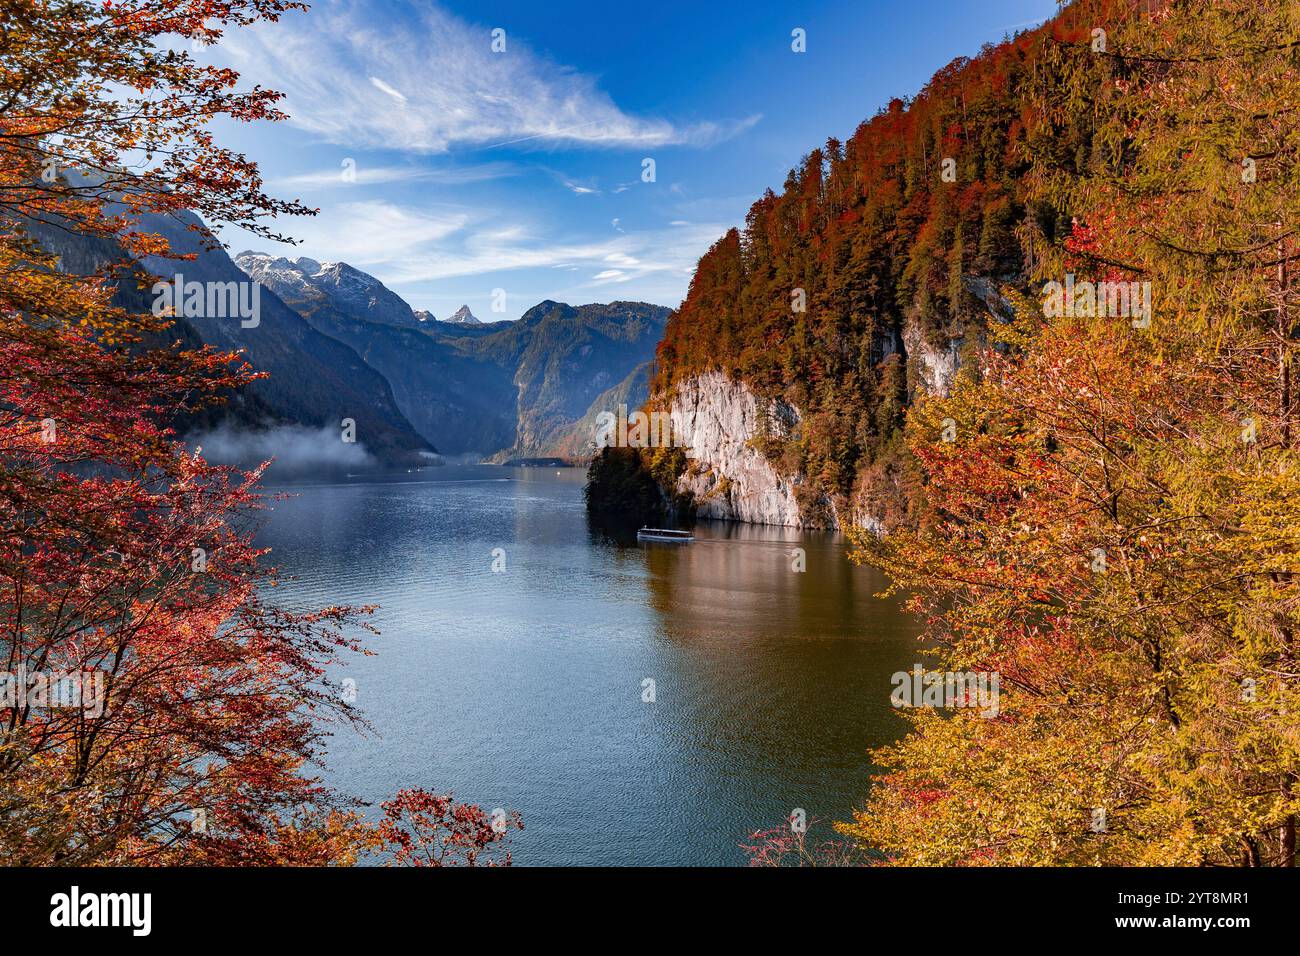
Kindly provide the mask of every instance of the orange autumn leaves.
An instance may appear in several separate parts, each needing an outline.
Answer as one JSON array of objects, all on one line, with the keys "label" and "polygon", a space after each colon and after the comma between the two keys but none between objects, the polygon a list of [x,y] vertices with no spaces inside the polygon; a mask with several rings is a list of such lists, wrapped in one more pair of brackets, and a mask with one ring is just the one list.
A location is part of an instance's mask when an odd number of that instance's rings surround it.
[{"label": "orange autumn leaves", "polygon": [[[908,441],[923,471],[928,510],[923,525],[882,542],[860,536],[858,557],[882,567],[927,617],[939,667],[998,671],[1004,688],[997,719],[908,710],[909,736],[877,756],[888,769],[843,831],[898,865],[1294,865],[1300,758],[1300,676],[1295,643],[1300,617],[1300,466],[1296,452],[1294,229],[1300,217],[1294,164],[1300,152],[1297,67],[1286,40],[1300,36],[1300,16],[1291,4],[1229,2],[1210,13],[1163,5],[1153,16],[1080,2],[1071,14],[1108,25],[1109,55],[1099,60],[1080,42],[1050,47],[1035,99],[1033,199],[1068,212],[1077,222],[1064,243],[1041,249],[1035,279],[1060,281],[1066,274],[1150,282],[1158,305],[1149,328],[1124,316],[1046,318],[1032,292],[1017,297],[1016,320],[991,329],[975,375],[960,379],[948,396],[922,400],[909,416]],[[1257,157],[1256,177],[1243,177],[1240,158]],[[1053,147],[1064,138],[1083,146],[1067,152]]]}]

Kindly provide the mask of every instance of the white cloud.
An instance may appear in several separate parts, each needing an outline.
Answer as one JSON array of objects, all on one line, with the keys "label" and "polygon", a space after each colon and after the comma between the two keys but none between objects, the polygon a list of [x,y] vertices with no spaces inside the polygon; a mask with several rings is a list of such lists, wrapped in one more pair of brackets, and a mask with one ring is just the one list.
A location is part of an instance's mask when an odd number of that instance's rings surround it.
[{"label": "white cloud", "polygon": [[401,93],[383,81],[372,76],[368,79],[373,86],[404,105],[408,99]]},{"label": "white cloud", "polygon": [[575,238],[513,219],[517,213],[474,212],[450,206],[417,211],[380,200],[341,204],[325,209],[319,217],[294,223],[294,232],[304,241],[297,252],[322,261],[342,260],[370,271],[391,287],[410,286],[477,275],[501,274],[503,285],[509,272],[537,268],[590,269],[593,283],[672,277],[673,285],[726,230],[725,224],[713,223],[627,233],[606,233],[597,239]]},{"label": "white cloud", "polygon": [[301,242],[300,253],[324,261],[345,261],[360,268],[380,265],[399,259],[406,250],[418,249],[443,240],[464,229],[470,221],[467,213],[457,210],[430,212],[413,211],[385,201],[360,201],[335,204],[324,209],[318,217],[293,221],[292,232]]},{"label": "white cloud", "polygon": [[286,93],[284,107],[293,123],[334,143],[428,153],[444,152],[454,145],[492,146],[533,141],[600,147],[643,148],[672,145],[708,146],[746,131],[760,118],[678,125],[665,119],[638,117],[624,112],[590,77],[556,64],[511,37],[507,53],[492,53],[489,28],[472,25],[433,6],[418,10],[376,0],[341,0],[283,20],[229,33],[219,48],[232,56],[245,79]]},{"label": "white cloud", "polygon": [[354,166],[351,180],[344,177],[342,167],[274,178],[268,181],[268,187],[275,189],[325,189],[357,185],[374,185],[404,182],[428,182],[440,185],[462,185],[520,175],[521,169],[512,163],[495,162],[472,165],[422,168],[417,166],[368,166],[363,163]]},{"label": "white cloud", "polygon": [[[535,301],[549,297],[574,302],[601,300],[596,290],[615,284],[628,286],[622,296],[673,305],[680,301],[698,259],[730,226],[719,221],[668,226],[646,231],[601,233],[595,237],[569,231],[546,217],[532,223],[516,209],[466,208],[443,203],[411,208],[380,199],[327,205],[319,216],[293,221],[292,230],[302,245],[278,248],[277,255],[306,256],[322,261],[345,261],[372,274],[412,302],[426,304],[448,281],[490,276],[483,284],[510,289],[512,296],[541,284]],[[530,269],[571,276],[572,282],[559,287],[528,273]]]}]

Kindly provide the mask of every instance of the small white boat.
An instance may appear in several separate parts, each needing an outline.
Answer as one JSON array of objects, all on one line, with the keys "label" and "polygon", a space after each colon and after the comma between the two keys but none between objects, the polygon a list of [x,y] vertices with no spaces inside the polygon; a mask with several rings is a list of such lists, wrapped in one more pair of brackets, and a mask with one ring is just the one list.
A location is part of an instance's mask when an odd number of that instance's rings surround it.
[{"label": "small white boat", "polygon": [[682,543],[691,543],[694,539],[694,535],[687,531],[649,528],[640,528],[637,533],[637,541],[652,541]]}]

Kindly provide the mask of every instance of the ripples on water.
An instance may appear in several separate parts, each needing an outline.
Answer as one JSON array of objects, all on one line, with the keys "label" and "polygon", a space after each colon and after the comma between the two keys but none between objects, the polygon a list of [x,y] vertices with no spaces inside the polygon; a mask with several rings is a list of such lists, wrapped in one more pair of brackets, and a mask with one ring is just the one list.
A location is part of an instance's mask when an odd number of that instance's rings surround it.
[{"label": "ripples on water", "polygon": [[[889,705],[889,675],[916,661],[915,627],[892,602],[878,599],[882,578],[845,560],[847,541],[836,535],[710,523],[697,525],[694,545],[622,545],[589,527],[581,495],[583,471],[450,466],[418,474],[415,481],[361,481],[286,489],[296,496],[275,504],[259,542],[274,549],[270,560],[296,579],[277,588],[278,600],[297,606],[377,603],[375,657],[353,659],[346,669],[377,737],[341,730],[331,741],[324,777],[342,791],[376,803],[404,785],[454,791],[460,800],[521,811],[526,828],[511,841],[518,864],[744,864],[739,844],[755,829],[778,825],[796,806],[823,820],[843,819],[866,791],[869,748],[893,740],[903,726]],[[795,546],[806,550],[806,573],[791,571]],[[656,703],[642,703],[642,680],[655,680]],[[495,548],[505,549],[505,572],[491,572]]]}]

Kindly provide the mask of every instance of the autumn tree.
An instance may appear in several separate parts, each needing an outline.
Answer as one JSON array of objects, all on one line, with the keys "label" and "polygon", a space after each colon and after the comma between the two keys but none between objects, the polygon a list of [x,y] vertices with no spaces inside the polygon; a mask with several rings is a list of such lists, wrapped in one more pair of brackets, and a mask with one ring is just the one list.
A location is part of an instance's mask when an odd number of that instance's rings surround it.
[{"label": "autumn tree", "polygon": [[452,794],[438,794],[416,788],[402,791],[382,804],[382,817],[376,829],[377,836],[393,864],[421,867],[468,866],[511,866],[513,858],[507,847],[511,831],[523,830],[520,814],[499,809],[490,813],[477,806],[456,802]]},{"label": "autumn tree", "polygon": [[650,390],[664,404],[678,383],[713,369],[745,383],[765,401],[782,400],[800,410],[801,422],[788,435],[763,442],[762,450],[779,474],[798,477],[804,520],[828,516],[832,504],[841,515],[867,513],[890,526],[905,524],[921,501],[913,500],[903,474],[910,469],[900,440],[903,405],[925,382],[924,352],[940,355],[981,337],[987,309],[965,282],[972,275],[1020,282],[1027,270],[1021,236],[1036,215],[1026,204],[1024,140],[1027,134],[1024,92],[1050,34],[1050,25],[987,46],[974,58],[961,57],[946,66],[911,100],[894,99],[844,139],[832,138],[805,154],[778,191],[769,190],[751,206],[743,229],[729,231],[701,258],[685,300],[667,324]]},{"label": "autumn tree", "polygon": [[[167,345],[169,319],[114,306],[114,288],[132,289],[139,256],[170,254],[164,241],[137,228],[140,215],[196,211],[213,227],[231,223],[270,236],[269,217],[307,211],[265,196],[255,163],[218,145],[210,128],[214,120],[275,120],[277,93],[238,89],[235,72],[197,63],[189,49],[302,5],[267,0],[7,0],[0,7],[0,652],[6,684],[0,704],[0,862],[32,865],[350,863],[384,842],[353,806],[310,775],[328,724],[361,721],[329,670],[340,657],[357,652],[361,609],[333,607],[297,614],[269,602],[277,580],[252,544],[260,473],[214,467],[178,440],[169,423],[207,406],[255,375],[237,356]],[[118,251],[102,272],[87,275],[56,259],[27,235],[33,222]]]},{"label": "autumn tree", "polygon": [[1294,865],[1300,760],[1300,676],[1295,661],[1300,514],[1291,377],[1296,343],[1292,310],[1300,124],[1300,15],[1292,3],[1230,0],[1218,4],[1077,2],[1058,20],[1034,90],[1032,199],[1073,224],[1059,243],[1045,229],[1032,237],[1039,281],[1117,282],[1140,297],[1149,289],[1153,308],[1114,309],[1119,293],[1063,310],[1038,294],[1018,299],[1016,319],[997,329],[977,375],[913,408],[907,426],[910,448],[922,466],[931,520],[879,542],[860,535],[858,557],[882,567],[925,619],[938,650],[935,669],[997,672],[1003,688],[997,717],[909,709],[910,734],[877,756],[889,770],[842,832],[904,864],[1059,864]]},{"label": "autumn tree", "polygon": [[844,838],[826,837],[812,831],[819,828],[820,821],[806,819],[793,813],[783,825],[754,832],[741,847],[748,857],[750,866],[771,868],[792,867],[845,867],[862,865],[866,859],[861,849],[852,841]]}]

